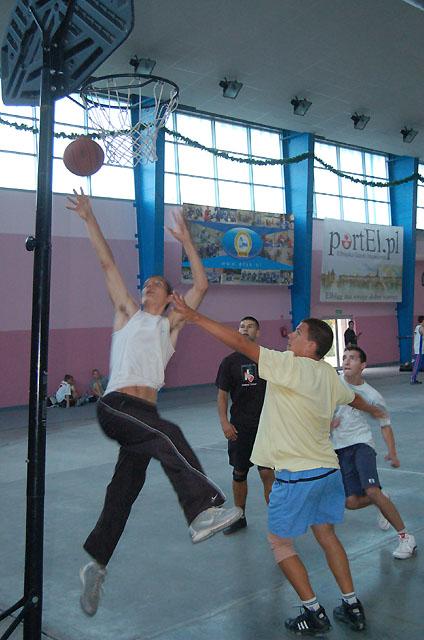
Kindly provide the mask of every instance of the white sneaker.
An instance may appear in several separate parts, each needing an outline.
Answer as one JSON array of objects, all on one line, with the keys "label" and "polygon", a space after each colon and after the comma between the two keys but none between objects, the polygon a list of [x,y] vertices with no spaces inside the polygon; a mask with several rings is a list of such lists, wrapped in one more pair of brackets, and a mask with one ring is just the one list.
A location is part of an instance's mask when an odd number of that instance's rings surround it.
[{"label": "white sneaker", "polygon": [[399,538],[399,544],[393,553],[393,556],[398,559],[407,559],[411,557],[415,554],[417,547],[415,539],[413,535],[409,534],[405,534],[405,536]]},{"label": "white sneaker", "polygon": [[220,507],[211,507],[201,512],[190,524],[189,530],[191,537],[193,543],[198,543],[208,538],[232,524],[243,516],[243,510],[239,507],[234,507],[227,509]]},{"label": "white sneaker", "polygon": [[[381,530],[386,531],[390,529],[391,528],[391,524],[390,523],[384,515],[378,510],[377,520],[377,524],[378,526]],[[383,495],[390,499],[390,495],[384,491],[382,491]]]},{"label": "white sneaker", "polygon": [[80,570],[80,578],[83,586],[83,590],[80,599],[81,608],[87,616],[93,616],[96,614],[102,593],[102,587],[107,572],[106,569],[101,567],[97,562],[94,561],[89,563]]}]

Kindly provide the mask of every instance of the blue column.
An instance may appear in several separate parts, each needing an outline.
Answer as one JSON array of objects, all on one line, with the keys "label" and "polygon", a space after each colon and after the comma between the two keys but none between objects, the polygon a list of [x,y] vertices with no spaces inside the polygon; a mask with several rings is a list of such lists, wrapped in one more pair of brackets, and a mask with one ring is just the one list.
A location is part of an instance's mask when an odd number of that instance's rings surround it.
[{"label": "blue column", "polygon": [[[313,188],[313,157],[298,163],[286,165],[284,167],[287,212],[294,214],[295,225],[294,236],[294,282],[291,290],[292,312],[292,322],[294,327],[304,318],[309,317],[311,297],[312,240]],[[313,153],[314,143],[313,135],[306,133],[285,132],[283,143],[284,158],[294,157],[304,153]]]},{"label": "blue column", "polygon": [[164,130],[159,130],[156,146],[158,161],[145,164],[139,163],[134,169],[135,191],[135,204],[137,220],[137,235],[138,241],[137,246],[139,254],[139,289],[147,278],[153,275],[163,275],[164,261],[164,165],[165,143]]},{"label": "blue column", "polygon": [[[405,336],[411,336],[413,328],[414,291],[416,245],[416,216],[417,194],[417,180],[390,188],[392,222],[393,226],[402,226],[404,230],[403,255],[402,296],[402,301],[397,304],[397,312],[400,358],[400,362],[410,361],[412,352],[412,339]],[[390,181],[404,178],[418,171],[418,159],[410,157],[396,156],[389,156],[389,177]]]}]

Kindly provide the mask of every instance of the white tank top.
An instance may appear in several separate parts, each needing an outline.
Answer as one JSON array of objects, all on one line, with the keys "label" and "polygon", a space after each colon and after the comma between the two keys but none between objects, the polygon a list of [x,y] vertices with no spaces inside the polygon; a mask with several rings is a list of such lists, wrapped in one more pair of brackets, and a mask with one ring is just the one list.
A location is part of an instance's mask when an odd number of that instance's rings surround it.
[{"label": "white tank top", "polygon": [[170,327],[168,318],[160,315],[152,315],[139,309],[123,328],[113,333],[112,338],[110,361],[110,379],[104,394],[129,386],[146,386],[159,390],[164,384],[165,369],[174,351],[170,336]]}]

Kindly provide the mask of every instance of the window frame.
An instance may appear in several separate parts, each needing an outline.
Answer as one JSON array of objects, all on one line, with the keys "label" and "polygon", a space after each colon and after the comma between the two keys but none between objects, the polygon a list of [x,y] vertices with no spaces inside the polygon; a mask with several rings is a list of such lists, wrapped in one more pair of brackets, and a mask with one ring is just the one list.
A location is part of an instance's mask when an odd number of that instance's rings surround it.
[{"label": "window frame", "polygon": [[[165,158],[167,153],[174,153],[174,163],[175,171],[165,171],[165,182],[168,175],[173,177],[177,184],[177,202],[168,204],[179,205],[183,204],[181,195],[180,178],[213,179],[215,187],[215,202],[204,203],[200,202],[194,204],[207,204],[211,206],[237,208],[223,203],[223,194],[220,190],[220,184],[228,186],[237,185],[244,188],[248,185],[250,197],[249,210],[256,211],[255,200],[255,187],[262,187],[269,190],[271,196],[273,188],[279,192],[283,207],[274,213],[287,213],[285,194],[284,165],[278,165],[281,178],[280,184],[275,185],[254,180],[254,167],[253,163],[247,163],[247,170],[248,176],[245,180],[220,176],[220,157],[213,153],[213,177],[189,174],[182,171],[179,160],[179,148],[186,145],[169,135],[165,139]],[[170,118],[168,127],[176,131],[178,114],[209,121],[211,129],[212,149],[219,150],[217,146],[217,135],[216,130],[217,122],[244,128],[247,136],[247,153],[225,149],[224,151],[241,157],[263,159],[274,159],[276,157],[252,155],[252,131],[262,131],[278,135],[278,143],[280,151],[279,159],[283,159],[283,131],[279,129],[257,125],[234,119],[229,119],[211,114],[194,113],[189,110],[179,109]]]},{"label": "window frame", "polygon": [[[352,201],[357,201],[363,203],[365,212],[365,220],[360,221],[365,224],[378,224],[390,226],[392,223],[390,193],[389,189],[386,192],[381,188],[382,193],[386,193],[387,199],[385,197],[378,199],[372,196],[376,194],[371,191],[378,188],[363,185],[363,197],[343,194],[343,184],[347,179],[337,175],[338,194],[321,191],[316,191],[315,171],[328,171],[319,162],[315,161],[314,166],[313,216],[316,219],[324,219],[326,216],[319,215],[316,195],[320,196],[331,197],[338,201],[339,209],[339,215],[336,219],[351,221],[351,217],[345,215],[345,206]],[[383,153],[328,141],[317,138],[315,139],[314,154],[320,157],[319,149],[317,149],[317,145],[324,145],[335,148],[336,152],[336,169],[354,177],[378,181],[385,180],[389,181],[388,166],[388,155]],[[362,173],[341,169],[341,151],[346,149],[361,153]],[[366,155],[370,156],[369,164],[372,164],[372,158],[375,156],[385,158],[386,176],[372,175],[366,172]],[[388,221],[384,222],[372,220],[370,203],[387,204]]]}]

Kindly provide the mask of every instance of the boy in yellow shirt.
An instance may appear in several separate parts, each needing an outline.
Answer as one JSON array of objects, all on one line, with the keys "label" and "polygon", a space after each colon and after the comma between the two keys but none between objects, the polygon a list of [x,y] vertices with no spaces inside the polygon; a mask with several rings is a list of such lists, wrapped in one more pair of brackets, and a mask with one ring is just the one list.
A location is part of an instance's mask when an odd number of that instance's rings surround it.
[{"label": "boy in yellow shirt", "polygon": [[331,629],[331,624],[310,583],[307,571],[294,547],[293,538],[306,532],[310,526],[317,541],[324,550],[328,565],[341,589],[342,604],[334,609],[334,617],[357,631],[364,630],[366,625],[364,610],[355,592],[346,553],[334,530],[334,525],[342,521],[344,510],[344,490],[337,457],[329,440],[330,424],[336,405],[347,404],[377,417],[384,417],[384,411],[367,403],[339,380],[335,370],[322,360],[334,341],[331,329],[324,321],[312,318],[302,321],[289,336],[288,351],[282,352],[267,349],[247,340],[237,332],[189,308],[178,294],[174,293],[174,303],[177,310],[187,321],[196,324],[236,351],[244,354],[259,364],[259,376],[267,381],[267,389],[257,435],[251,458],[252,463],[275,469],[276,479],[270,497],[268,521],[270,542],[278,565],[301,599],[304,611],[298,616],[285,621],[286,628],[298,635],[318,635]]}]

